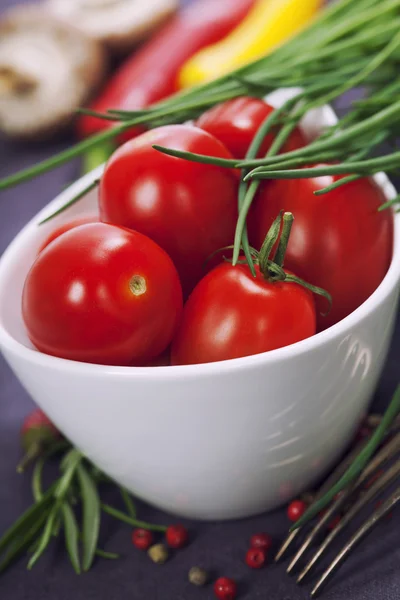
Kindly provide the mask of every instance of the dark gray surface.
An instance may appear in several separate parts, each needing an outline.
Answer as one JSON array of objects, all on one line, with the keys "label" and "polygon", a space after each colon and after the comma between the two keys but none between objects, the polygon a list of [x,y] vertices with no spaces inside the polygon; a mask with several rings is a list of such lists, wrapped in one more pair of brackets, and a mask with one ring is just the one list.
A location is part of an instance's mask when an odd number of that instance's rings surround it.
[{"label": "dark gray surface", "polygon": [[[54,545],[31,573],[25,570],[25,560],[21,561],[0,578],[0,598],[6,600],[139,600],[191,600],[213,598],[212,587],[200,591],[186,583],[186,574],[191,566],[199,563],[217,574],[235,577],[240,582],[240,598],[278,600],[304,600],[309,597],[310,587],[298,588],[285,573],[284,566],[272,566],[260,572],[251,572],[243,563],[248,537],[258,531],[268,531],[279,541],[289,527],[283,510],[254,519],[222,524],[191,524],[192,544],[184,551],[176,554],[166,565],[159,567],[149,562],[146,556],[131,547],[129,528],[104,519],[103,542],[107,548],[122,553],[121,559],[115,562],[97,561],[91,572],[79,577],[74,574],[67,560],[62,543]],[[400,545],[399,540],[400,510],[391,521],[375,531],[352,558],[324,594],[325,600],[398,600],[400,596]],[[32,407],[32,402],[0,356],[0,535],[31,502],[29,476],[21,477],[15,474],[15,465],[20,455],[18,432],[22,420]],[[28,219],[59,192],[65,183],[74,179],[78,174],[77,164],[70,164],[41,178],[0,194],[0,255]],[[38,161],[67,145],[69,140],[48,145],[30,147],[8,143],[0,139],[0,177]],[[400,330],[398,326],[390,356],[377,392],[375,404],[376,408],[385,407],[399,379]],[[140,504],[140,517],[168,524],[170,517]],[[15,0],[0,0],[0,11],[7,6],[15,4]],[[110,500],[118,502],[111,491]]]}]

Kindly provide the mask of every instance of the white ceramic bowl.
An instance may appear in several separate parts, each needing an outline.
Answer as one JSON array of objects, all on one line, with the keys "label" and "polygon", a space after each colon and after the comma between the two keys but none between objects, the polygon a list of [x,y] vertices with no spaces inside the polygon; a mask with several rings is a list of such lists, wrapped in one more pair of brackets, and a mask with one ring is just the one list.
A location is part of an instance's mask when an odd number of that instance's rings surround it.
[{"label": "white ceramic bowl", "polygon": [[[264,354],[218,363],[180,367],[134,368],[99,366],[69,361],[45,355],[33,349],[27,337],[21,317],[20,302],[24,279],[43,239],[55,225],[79,214],[93,214],[97,202],[94,192],[50,224],[37,228],[38,222],[63,204],[99,175],[98,171],[83,178],[59,196],[23,229],[2,257],[0,264],[0,345],[6,359],[28,392],[68,438],[102,469],[141,498],[172,513],[198,519],[225,519],[249,516],[278,506],[305,489],[329,468],[348,443],[371,399],[385,359],[393,330],[400,276],[400,216],[396,217],[394,251],[391,267],[381,285],[367,301],[343,321],[316,336],[291,346]],[[308,133],[313,135],[324,125],[335,120],[332,110],[325,108],[308,116],[304,124]],[[389,199],[395,190],[384,176],[377,176]],[[285,96],[278,94],[272,100],[278,105]]]}]

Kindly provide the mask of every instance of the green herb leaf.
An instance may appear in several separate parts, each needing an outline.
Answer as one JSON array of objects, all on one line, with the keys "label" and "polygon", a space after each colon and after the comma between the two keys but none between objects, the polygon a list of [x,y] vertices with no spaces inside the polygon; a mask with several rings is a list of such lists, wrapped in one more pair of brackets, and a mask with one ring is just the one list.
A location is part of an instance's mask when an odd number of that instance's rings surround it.
[{"label": "green herb leaf", "polygon": [[48,512],[48,508],[51,502],[57,484],[55,482],[47,491],[44,495],[41,501],[34,504],[26,511],[21,516],[5,533],[0,540],[0,553],[2,553],[9,543],[19,536],[23,535],[30,526]]},{"label": "green herb leaf", "polygon": [[238,162],[238,159],[226,159],[213,156],[205,155],[169,148],[155,144],[152,147],[152,148],[162,153],[172,157],[198,163],[211,165],[223,167],[228,168],[235,168]]},{"label": "green herb leaf", "polygon": [[136,508],[132,498],[130,494],[128,492],[124,487],[120,487],[120,492],[123,500],[127,509],[129,516],[133,518],[136,518],[137,514]]},{"label": "green herb leaf", "polygon": [[59,505],[57,502],[51,510],[49,514],[37,548],[35,552],[31,558],[28,563],[28,570],[32,569],[33,567],[45,551],[49,544],[51,540],[53,528],[54,521],[58,513],[59,509]]},{"label": "green herb leaf", "polygon": [[80,484],[83,508],[83,570],[88,572],[93,562],[99,537],[100,521],[100,501],[96,485],[84,466],[80,464],[77,469],[77,473]]},{"label": "green herb leaf", "polygon": [[32,488],[33,496],[36,502],[38,502],[43,499],[42,482],[42,474],[44,465],[47,460],[52,456],[58,452],[64,450],[70,446],[69,442],[63,441],[54,444],[46,451],[42,457],[38,459],[35,465],[32,478]]},{"label": "green herb leaf", "polygon": [[134,527],[142,528],[151,531],[163,532],[164,534],[167,529],[166,526],[152,524],[142,521],[133,518],[109,505],[105,504],[101,504],[101,509],[106,513],[113,517]]},{"label": "green herb leaf", "polygon": [[61,507],[63,519],[65,538],[67,550],[73,567],[77,574],[81,573],[78,542],[79,538],[79,531],[75,516],[71,507],[68,502],[64,502]]},{"label": "green herb leaf", "polygon": [[97,179],[92,182],[85,187],[82,191],[75,196],[68,202],[60,208],[38,223],[39,226],[51,220],[55,217],[59,215],[79,201],[82,198],[99,185],[99,180]]},{"label": "green herb leaf", "polygon": [[98,548],[97,548],[95,553],[98,557],[110,560],[115,560],[121,557],[120,556],[120,555],[115,553],[109,552],[104,551]]},{"label": "green herb leaf", "polygon": [[28,550],[36,536],[43,526],[47,519],[50,511],[43,511],[31,524],[26,526],[26,529],[14,537],[10,543],[7,551],[3,559],[0,563],[0,573],[4,572],[18,557],[22,555],[25,550]]},{"label": "green herb leaf", "polygon": [[63,500],[66,494],[70,488],[71,483],[76,473],[78,467],[83,457],[81,453],[77,449],[73,449],[65,455],[62,461],[61,467],[64,469],[64,473],[58,482],[55,492],[55,497],[59,499]]}]

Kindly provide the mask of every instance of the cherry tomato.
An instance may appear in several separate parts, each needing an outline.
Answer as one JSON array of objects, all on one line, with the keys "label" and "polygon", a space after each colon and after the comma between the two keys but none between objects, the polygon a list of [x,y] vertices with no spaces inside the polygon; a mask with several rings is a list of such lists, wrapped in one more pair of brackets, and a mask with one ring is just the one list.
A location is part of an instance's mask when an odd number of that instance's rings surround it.
[{"label": "cherry tomato", "polygon": [[[254,137],[264,120],[273,112],[274,108],[262,100],[250,97],[240,97],[217,105],[206,112],[197,120],[196,125],[213,135],[223,143],[235,158],[244,158]],[[307,142],[300,129],[296,127],[281,150],[287,152],[305,146]],[[275,138],[275,130],[267,134],[257,156],[265,156]]]},{"label": "cherry tomato", "polygon": [[98,222],[98,217],[94,216],[90,217],[85,217],[79,218],[69,222],[65,223],[54,230],[50,234],[45,240],[41,246],[39,252],[40,252],[47,246],[55,239],[64,233],[80,225],[91,223]]},{"label": "cherry tomato", "polygon": [[168,156],[153,149],[151,145],[156,144],[177,149],[226,158],[233,158],[223,145],[211,135],[195,127],[184,125],[173,125],[152,130],[126,143],[118,149],[107,164],[100,186],[100,212],[102,221],[128,227],[147,235],[161,246],[170,255],[178,270],[185,295],[189,293],[202,276],[205,260],[219,248],[232,244],[237,216],[237,193],[238,181],[237,172],[220,167],[199,164]]},{"label": "cherry tomato", "polygon": [[151,240],[139,233],[118,227],[101,223],[80,225],[65,233],[55,240],[38,256],[27,277],[23,292],[22,308],[23,316],[31,341],[40,351],[63,358],[100,364],[129,365],[135,361],[142,363],[160,355],[170,343],[182,311],[182,292],[177,272],[171,260],[164,251]]},{"label": "cherry tomato", "polygon": [[382,192],[373,180],[365,178],[347,184],[322,196],[315,196],[313,192],[333,183],[338,177],[321,177],[310,179],[284,180],[269,181],[262,185],[249,214],[248,223],[250,243],[256,248],[260,248],[265,235],[280,209],[294,213],[294,223],[285,259],[285,266],[307,281],[328,291],[332,297],[332,309],[326,317],[321,315],[327,308],[326,299],[316,298],[318,330],[323,330],[344,318],[364,302],[378,286],[384,277],[390,264],[392,251],[393,219],[390,211],[377,212],[380,205],[386,200]]},{"label": "cherry tomato", "polygon": [[223,263],[214,269],[203,278],[192,293],[184,308],[182,320],[172,344],[171,364],[193,364],[219,361],[256,354],[289,345],[313,335],[316,330],[316,319],[314,299],[308,290],[296,283],[286,282],[270,282],[265,279],[257,265],[255,279],[247,265],[241,264],[234,267],[229,263]]},{"label": "cherry tomato", "polygon": [[140,364],[136,361],[132,366],[154,367],[165,366],[170,366],[171,364],[170,353],[170,348],[168,347],[163,353],[150,361],[149,361],[144,362],[146,363]]}]

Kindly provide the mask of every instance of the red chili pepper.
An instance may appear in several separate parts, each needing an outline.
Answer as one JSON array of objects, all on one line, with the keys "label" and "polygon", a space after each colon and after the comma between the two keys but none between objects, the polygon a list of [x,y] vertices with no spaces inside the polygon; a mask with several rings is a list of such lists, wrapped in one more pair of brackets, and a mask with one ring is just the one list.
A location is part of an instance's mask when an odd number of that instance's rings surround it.
[{"label": "red chili pepper", "polygon": [[[168,96],[177,90],[177,75],[184,62],[199,50],[223,39],[240,23],[256,0],[197,0],[181,11],[157,34],[140,50],[127,59],[111,79],[101,94],[89,107],[93,110],[103,113],[109,109],[120,110],[137,110],[148,106]],[[114,122],[84,115],[78,119],[78,132],[83,138],[116,125]],[[131,138],[143,131],[138,128],[133,128],[122,135],[124,140]]]}]

